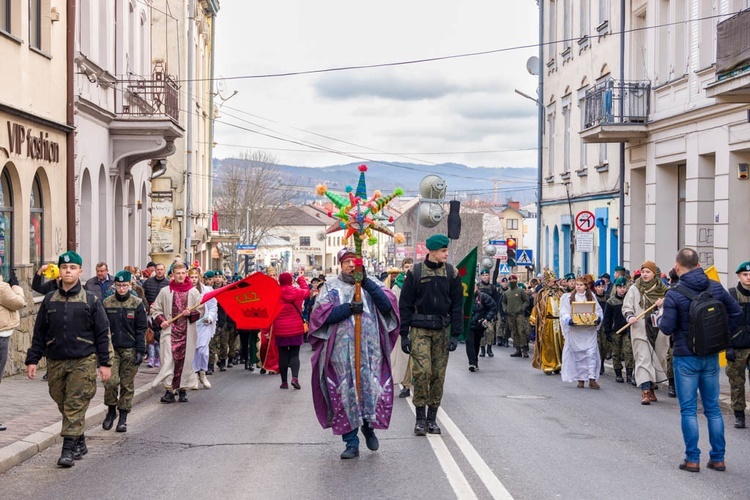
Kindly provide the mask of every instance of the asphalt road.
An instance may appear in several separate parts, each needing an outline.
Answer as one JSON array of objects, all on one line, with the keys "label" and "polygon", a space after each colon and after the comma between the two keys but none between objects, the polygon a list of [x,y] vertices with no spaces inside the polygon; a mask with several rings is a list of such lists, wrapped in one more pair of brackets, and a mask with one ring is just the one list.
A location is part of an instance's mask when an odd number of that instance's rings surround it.
[{"label": "asphalt road", "polygon": [[734,430],[732,415],[726,414],[727,472],[719,473],[705,468],[709,448],[703,416],[701,420],[702,472],[693,475],[676,469],[683,456],[679,411],[676,400],[666,398],[665,390],[658,391],[659,403],[641,407],[639,390],[626,384],[616,384],[611,372],[603,378],[601,391],[576,388],[532,369],[527,360],[509,358],[510,349],[496,348],[496,358],[481,358],[479,373],[469,373],[462,345],[451,357],[441,418],[442,437],[419,438],[412,435],[414,416],[409,400],[397,399],[390,430],[379,432],[380,451],[369,452],[362,441],[359,459],[344,461],[338,457],[344,446],[339,438],[320,428],[313,414],[309,389],[309,348],[303,346],[303,390],[279,390],[279,378],[247,372],[236,367],[212,377],[213,389],[189,393],[190,403],[163,405],[156,396],[134,408],[125,435],[93,428],[87,434],[90,453],[70,470],[56,468],[59,447],[52,448],[0,476],[0,496],[5,498],[112,499],[141,497],[154,499],[273,498],[494,498],[631,499],[750,498],[750,430]]}]

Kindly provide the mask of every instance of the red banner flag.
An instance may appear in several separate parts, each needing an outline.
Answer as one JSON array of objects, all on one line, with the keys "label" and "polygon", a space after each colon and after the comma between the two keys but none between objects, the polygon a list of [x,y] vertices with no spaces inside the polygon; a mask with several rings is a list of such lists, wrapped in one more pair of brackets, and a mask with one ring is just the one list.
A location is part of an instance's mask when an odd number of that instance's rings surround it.
[{"label": "red banner flag", "polygon": [[247,330],[269,328],[278,315],[281,307],[280,299],[281,295],[280,287],[274,279],[262,273],[253,273],[242,280],[211,291],[203,296],[201,304],[215,297],[226,313],[236,324],[238,329]]}]

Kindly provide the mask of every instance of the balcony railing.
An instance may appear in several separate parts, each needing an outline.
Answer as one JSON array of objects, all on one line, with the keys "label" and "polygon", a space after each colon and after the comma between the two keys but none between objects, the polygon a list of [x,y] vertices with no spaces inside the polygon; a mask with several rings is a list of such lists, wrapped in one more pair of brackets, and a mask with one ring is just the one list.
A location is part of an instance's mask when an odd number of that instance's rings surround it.
[{"label": "balcony railing", "polygon": [[598,84],[585,93],[584,130],[601,125],[629,125],[646,124],[648,119],[650,100],[650,82],[619,82],[611,79]]},{"label": "balcony railing", "polygon": [[118,80],[117,85],[117,95],[118,103],[117,114],[125,116],[150,117],[163,117],[170,118],[174,123],[179,124],[179,88],[176,82],[157,65],[150,80],[135,78],[131,78],[127,80]]}]

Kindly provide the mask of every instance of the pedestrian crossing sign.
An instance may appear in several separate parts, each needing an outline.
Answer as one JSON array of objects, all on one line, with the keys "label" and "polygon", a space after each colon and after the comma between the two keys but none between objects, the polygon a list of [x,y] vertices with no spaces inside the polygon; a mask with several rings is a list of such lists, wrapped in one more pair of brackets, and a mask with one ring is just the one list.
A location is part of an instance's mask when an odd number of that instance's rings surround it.
[{"label": "pedestrian crossing sign", "polygon": [[511,274],[511,271],[509,269],[507,264],[502,264],[499,269],[499,273],[502,274],[506,275]]},{"label": "pedestrian crossing sign", "polygon": [[517,251],[516,264],[518,266],[533,266],[533,251],[530,249],[520,249]]}]

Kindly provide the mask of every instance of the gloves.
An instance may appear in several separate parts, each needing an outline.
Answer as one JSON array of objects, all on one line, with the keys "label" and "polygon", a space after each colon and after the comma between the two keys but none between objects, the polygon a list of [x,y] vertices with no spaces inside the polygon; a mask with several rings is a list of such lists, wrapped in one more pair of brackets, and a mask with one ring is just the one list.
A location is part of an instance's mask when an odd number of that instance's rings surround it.
[{"label": "gloves", "polygon": [[401,347],[402,351],[406,354],[410,354],[411,352],[411,341],[408,336],[409,335],[402,335],[401,338]]},{"label": "gloves", "polygon": [[449,345],[448,350],[451,352],[455,351],[458,345],[458,337],[452,336],[451,336],[449,340]]},{"label": "gloves", "polygon": [[362,314],[363,312],[363,302],[356,302],[354,301],[350,303],[350,306],[351,314]]},{"label": "gloves", "polygon": [[726,360],[732,362],[736,361],[736,356],[734,351],[733,348],[728,348],[726,351],[725,356],[726,354]]},{"label": "gloves", "polygon": [[141,365],[144,359],[144,353],[140,352],[136,352],[134,360],[134,363],[136,366]]},{"label": "gloves", "polygon": [[9,279],[8,280],[8,284],[11,286],[19,286],[19,282],[15,273],[11,268]]},{"label": "gloves", "polygon": [[573,319],[571,318],[568,323],[571,326],[576,326],[576,325]]}]

